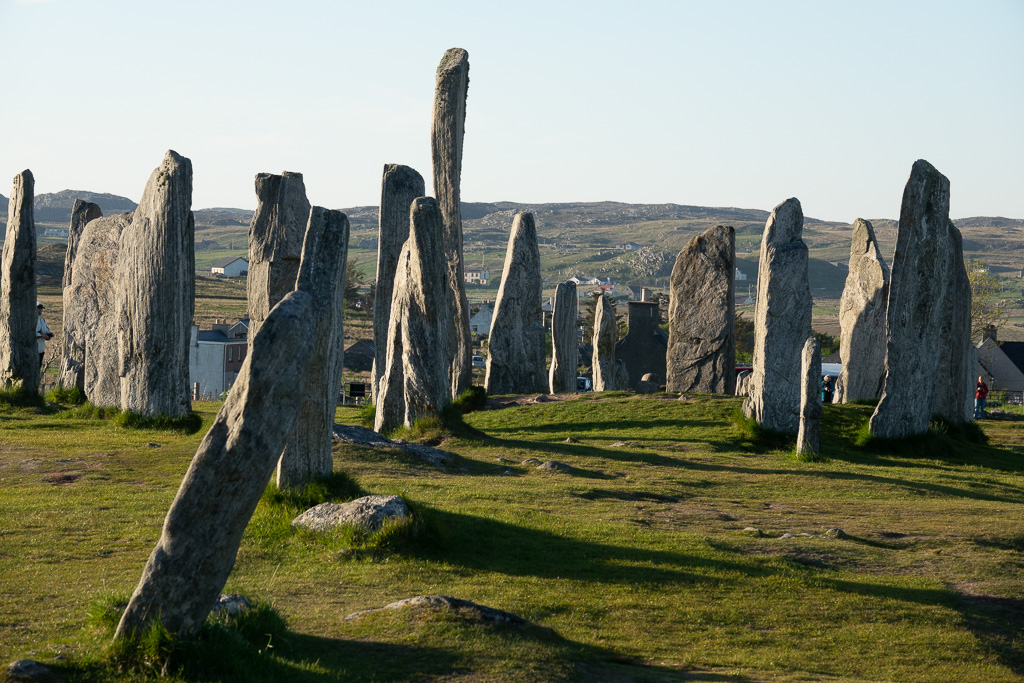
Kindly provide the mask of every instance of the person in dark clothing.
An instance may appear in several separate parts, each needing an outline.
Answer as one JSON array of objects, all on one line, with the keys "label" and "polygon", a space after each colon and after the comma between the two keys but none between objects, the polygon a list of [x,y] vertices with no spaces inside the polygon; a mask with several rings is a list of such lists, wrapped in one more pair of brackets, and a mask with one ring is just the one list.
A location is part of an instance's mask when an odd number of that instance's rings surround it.
[{"label": "person in dark clothing", "polygon": [[822,380],[821,389],[821,397],[823,405],[833,403],[834,389],[831,375],[824,375]]}]

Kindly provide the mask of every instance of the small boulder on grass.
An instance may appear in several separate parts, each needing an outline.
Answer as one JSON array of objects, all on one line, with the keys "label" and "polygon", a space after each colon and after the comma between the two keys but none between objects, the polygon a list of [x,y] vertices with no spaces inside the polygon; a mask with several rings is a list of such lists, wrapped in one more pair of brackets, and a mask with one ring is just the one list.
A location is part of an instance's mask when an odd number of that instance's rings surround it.
[{"label": "small boulder on grass", "polygon": [[307,510],[293,520],[292,526],[313,531],[326,531],[338,526],[350,526],[369,532],[376,532],[389,520],[409,519],[410,513],[404,500],[399,496],[370,495],[345,503],[322,503]]},{"label": "small boulder on grass", "polygon": [[564,463],[557,461],[547,461],[536,466],[538,470],[557,471],[569,471],[573,469],[572,467]]},{"label": "small boulder on grass", "polygon": [[58,679],[49,668],[31,659],[20,659],[9,664],[7,671],[7,677],[3,680],[12,681],[54,681]]},{"label": "small boulder on grass", "polygon": [[393,602],[381,608],[374,608],[360,611],[346,616],[345,621],[353,621],[367,615],[385,610],[396,610],[409,608],[435,610],[456,610],[473,615],[478,622],[485,623],[496,623],[527,624],[526,620],[514,614],[475,603],[468,600],[442,595],[422,595]]}]

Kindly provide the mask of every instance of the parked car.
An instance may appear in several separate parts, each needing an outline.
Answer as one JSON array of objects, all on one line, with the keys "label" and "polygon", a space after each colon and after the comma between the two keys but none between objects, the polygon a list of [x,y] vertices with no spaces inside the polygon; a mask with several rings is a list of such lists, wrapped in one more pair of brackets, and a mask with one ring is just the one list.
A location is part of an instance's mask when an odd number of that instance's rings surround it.
[{"label": "parked car", "polygon": [[576,384],[576,392],[588,392],[592,391],[592,380],[587,377],[577,377]]},{"label": "parked car", "polygon": [[485,367],[485,362],[483,357],[475,354],[472,358],[472,365],[478,367]]}]

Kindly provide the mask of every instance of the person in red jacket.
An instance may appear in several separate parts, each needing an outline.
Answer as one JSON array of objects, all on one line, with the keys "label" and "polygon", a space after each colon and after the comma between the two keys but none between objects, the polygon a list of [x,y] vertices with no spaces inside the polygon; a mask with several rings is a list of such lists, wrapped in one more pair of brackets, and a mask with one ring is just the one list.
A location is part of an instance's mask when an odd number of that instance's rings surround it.
[{"label": "person in red jacket", "polygon": [[974,418],[975,420],[986,419],[985,408],[986,400],[989,389],[988,385],[983,381],[983,377],[979,376],[976,387],[975,400],[975,411]]}]

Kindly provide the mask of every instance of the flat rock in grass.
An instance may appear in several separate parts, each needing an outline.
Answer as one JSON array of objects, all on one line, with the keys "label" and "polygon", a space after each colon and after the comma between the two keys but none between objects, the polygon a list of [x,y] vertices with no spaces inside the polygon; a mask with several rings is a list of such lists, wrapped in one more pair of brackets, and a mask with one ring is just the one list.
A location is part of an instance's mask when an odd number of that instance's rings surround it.
[{"label": "flat rock in grass", "polygon": [[537,469],[549,471],[569,471],[573,469],[570,465],[556,461],[547,461],[537,466]]},{"label": "flat rock in grass", "polygon": [[369,495],[344,504],[323,503],[307,510],[292,521],[293,526],[314,531],[325,531],[338,526],[350,526],[372,532],[378,530],[388,520],[408,519],[410,515],[406,502],[399,496]]},{"label": "flat rock in grass", "polygon": [[476,620],[482,623],[528,624],[526,620],[514,614],[475,603],[467,600],[441,595],[424,595],[405,599],[390,603],[382,608],[369,609],[356,612],[346,617],[344,621],[352,621],[369,614],[387,610],[397,610],[409,608],[437,610],[458,610],[464,612],[475,613]]},{"label": "flat rock in grass", "polygon": [[638,442],[630,441],[621,441],[610,444],[610,447],[640,447],[640,444]]},{"label": "flat rock in grass", "polygon": [[759,529],[752,526],[748,526],[743,529],[743,532],[753,536],[760,537],[764,536],[763,532]]},{"label": "flat rock in grass", "polygon": [[378,449],[398,450],[414,456],[438,467],[442,467],[451,461],[453,454],[443,450],[424,445],[411,443],[400,439],[392,440],[370,429],[358,426],[334,424],[333,441]]},{"label": "flat rock in grass", "polygon": [[570,436],[565,439],[564,443],[571,444],[579,443],[579,440],[575,438]]},{"label": "flat rock in grass", "polygon": [[788,533],[788,532],[783,534],[778,538],[783,539],[787,539],[785,540],[797,538],[796,534]]},{"label": "flat rock in grass", "polygon": [[52,671],[47,667],[31,659],[22,659],[12,662],[7,669],[7,681],[51,681],[58,680]]},{"label": "flat rock in grass", "polygon": [[844,539],[848,537],[845,531],[840,528],[831,528],[825,532],[825,537],[831,538]]},{"label": "flat rock in grass", "polygon": [[247,598],[239,594],[227,594],[221,593],[213,607],[213,613],[219,613],[223,612],[232,617],[237,616],[253,607]]},{"label": "flat rock in grass", "polygon": [[536,465],[540,465],[541,461],[536,458],[527,458],[520,463],[524,466]]}]

